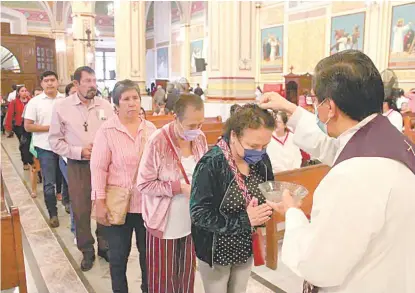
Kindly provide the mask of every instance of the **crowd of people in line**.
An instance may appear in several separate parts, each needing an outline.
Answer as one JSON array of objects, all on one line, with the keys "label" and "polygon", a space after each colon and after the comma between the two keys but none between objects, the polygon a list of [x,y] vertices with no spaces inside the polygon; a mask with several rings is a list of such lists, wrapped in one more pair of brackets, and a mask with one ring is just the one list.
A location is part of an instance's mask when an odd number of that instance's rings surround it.
[{"label": "crowd of people in line", "polygon": [[[347,293],[370,292],[415,292],[415,284],[409,281],[415,274],[415,233],[405,228],[415,224],[415,185],[406,183],[415,181],[415,156],[405,149],[415,147],[402,136],[400,124],[397,131],[382,114],[391,120],[394,105],[384,98],[383,84],[379,72],[369,58],[361,52],[348,50],[323,59],[316,67],[314,79],[313,114],[291,103],[276,93],[262,93],[257,104],[234,105],[217,144],[210,151],[201,128],[205,120],[204,103],[200,95],[191,92],[187,79],[180,82],[181,89],[169,83],[165,92],[161,87],[154,90],[155,114],[162,115],[173,111],[175,120],[158,129],[146,117],[146,112],[141,106],[140,90],[135,82],[127,79],[117,82],[111,94],[113,104],[98,97],[95,73],[88,65],[78,68],[63,95],[58,92],[58,75],[48,70],[41,75],[42,92],[39,88],[31,95],[25,86],[16,87],[16,98],[10,104],[5,124],[6,130],[14,132],[19,140],[22,161],[25,169],[30,168],[37,183],[37,173],[41,168],[44,197],[52,228],[59,227],[57,193],[63,188],[62,204],[71,216],[76,245],[83,256],[80,266],[82,271],[90,271],[96,258],[95,240],[91,231],[91,217],[96,221],[97,254],[109,262],[113,292],[129,292],[126,273],[133,235],[138,248],[141,273],[141,291],[154,293],[193,292],[197,263],[206,293],[228,292],[233,293],[246,292],[257,249],[257,230],[265,225],[275,211],[284,215],[286,220],[282,259],[288,267],[305,280],[303,292],[342,292]],[[281,203],[269,202],[260,191],[258,184],[274,180],[274,173],[301,167],[303,150],[333,168],[315,191],[311,222],[302,211],[299,203],[286,190]],[[32,197],[36,197],[36,187],[32,187]]]}]

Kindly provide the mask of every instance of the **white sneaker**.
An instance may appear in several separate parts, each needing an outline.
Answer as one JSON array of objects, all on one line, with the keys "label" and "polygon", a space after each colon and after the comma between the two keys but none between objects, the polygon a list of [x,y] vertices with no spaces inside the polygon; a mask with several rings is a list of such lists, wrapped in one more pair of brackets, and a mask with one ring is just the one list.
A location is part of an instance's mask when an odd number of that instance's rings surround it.
[{"label": "white sneaker", "polygon": [[77,241],[75,236],[74,238],[74,242],[73,240],[75,247],[77,245]]}]

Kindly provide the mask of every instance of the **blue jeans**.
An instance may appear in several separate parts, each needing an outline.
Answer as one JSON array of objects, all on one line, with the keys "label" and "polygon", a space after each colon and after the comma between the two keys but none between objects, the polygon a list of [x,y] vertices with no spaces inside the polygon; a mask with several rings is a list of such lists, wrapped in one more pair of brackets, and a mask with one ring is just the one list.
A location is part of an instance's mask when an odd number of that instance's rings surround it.
[{"label": "blue jeans", "polygon": [[43,186],[45,203],[50,217],[57,216],[57,202],[55,190],[56,180],[56,173],[59,159],[58,155],[50,151],[36,147],[35,148],[38,154],[38,158],[41,166],[43,179]]},{"label": "blue jeans", "polygon": [[[68,179],[67,170],[67,166],[65,162],[62,158],[63,157],[59,157],[59,166],[63,176],[65,182],[63,182],[63,193],[68,192],[68,184],[67,186]],[[71,205],[70,205],[70,209],[71,225],[71,232],[75,234],[75,226],[73,214]],[[70,204],[70,200],[69,199],[69,204]],[[64,193],[63,196],[65,196]]]}]

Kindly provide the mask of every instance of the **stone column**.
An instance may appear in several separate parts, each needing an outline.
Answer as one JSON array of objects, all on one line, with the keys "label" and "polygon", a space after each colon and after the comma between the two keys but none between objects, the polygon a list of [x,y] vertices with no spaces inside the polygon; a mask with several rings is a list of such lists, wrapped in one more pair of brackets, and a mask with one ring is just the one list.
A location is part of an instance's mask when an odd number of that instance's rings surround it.
[{"label": "stone column", "polygon": [[68,74],[68,65],[67,50],[66,37],[66,33],[64,29],[57,29],[52,31],[53,35],[55,39],[56,49],[57,71],[57,73],[59,77],[59,84],[63,87],[67,85],[70,81],[70,77]]},{"label": "stone column", "polygon": [[255,43],[256,11],[254,2],[228,1],[211,1],[208,6],[209,26],[209,44],[210,48],[207,60],[208,80],[208,90],[206,96],[208,102],[247,102],[255,100],[255,76],[256,66],[255,53],[257,45]]},{"label": "stone column", "polygon": [[146,23],[145,6],[146,1],[136,1],[132,2],[126,1],[120,1],[120,3],[116,5],[114,17],[115,29],[116,49],[117,71],[116,69],[117,80],[130,79],[138,83],[142,96],[147,95],[145,83],[146,79],[146,69],[145,65],[146,51],[146,46],[145,27]]},{"label": "stone column", "polygon": [[[87,39],[86,29],[91,29],[91,39],[95,39],[95,18],[94,9],[95,3],[86,1],[73,1],[72,4],[73,32],[73,39]],[[75,69],[81,66],[87,65],[94,68],[95,61],[94,63],[95,50],[95,42],[91,42],[91,47],[87,47],[87,42],[78,40],[74,42],[73,48],[74,54],[74,65]]]},{"label": "stone column", "polygon": [[183,31],[183,37],[182,56],[182,60],[181,77],[186,77],[189,81],[190,77],[190,24],[188,23],[183,23],[185,24],[181,24],[181,34]]}]

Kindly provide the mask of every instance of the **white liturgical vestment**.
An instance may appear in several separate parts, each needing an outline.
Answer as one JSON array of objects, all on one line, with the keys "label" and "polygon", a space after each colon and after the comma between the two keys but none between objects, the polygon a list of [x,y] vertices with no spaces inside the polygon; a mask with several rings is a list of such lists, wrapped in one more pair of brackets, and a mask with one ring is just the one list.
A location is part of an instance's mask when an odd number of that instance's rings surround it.
[{"label": "white liturgical vestment", "polygon": [[383,114],[384,116],[388,118],[392,125],[394,125],[398,130],[402,132],[403,128],[403,118],[401,114],[397,111],[391,109],[387,112]]},{"label": "white liturgical vestment", "polygon": [[267,153],[271,161],[272,166],[274,174],[280,172],[296,169],[301,167],[302,158],[301,153],[299,148],[295,145],[293,140],[294,134],[288,131],[284,137],[278,137],[274,131],[270,142],[267,148]]},{"label": "white liturgical vestment", "polygon": [[[319,292],[342,293],[415,293],[415,175],[402,163],[389,159],[377,157],[358,157],[346,160],[333,167],[315,190],[311,218],[310,222],[300,209],[290,208],[286,214],[286,227],[282,252],[282,261],[295,273],[320,288]],[[344,133],[336,139],[328,137],[316,126],[316,117],[299,106],[287,124],[294,129],[294,142],[302,149],[321,160],[325,164],[332,166],[342,150],[355,133],[374,118],[377,114],[372,115]]]}]

